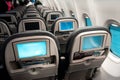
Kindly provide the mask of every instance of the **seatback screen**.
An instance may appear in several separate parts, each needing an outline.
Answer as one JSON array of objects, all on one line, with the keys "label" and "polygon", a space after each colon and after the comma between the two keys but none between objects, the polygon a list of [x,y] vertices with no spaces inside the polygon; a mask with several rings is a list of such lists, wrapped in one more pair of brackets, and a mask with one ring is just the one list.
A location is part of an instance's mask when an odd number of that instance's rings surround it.
[{"label": "seatback screen", "polygon": [[59,14],[52,14],[51,16],[51,20],[54,20],[58,18],[59,16]]},{"label": "seatback screen", "polygon": [[74,30],[74,26],[72,21],[63,22],[63,21],[59,23],[59,30],[62,31],[69,31]]},{"label": "seatback screen", "polygon": [[97,36],[91,36],[83,37],[82,42],[82,51],[92,50],[100,48],[102,48],[104,39],[104,35],[101,35]]},{"label": "seatback screen", "polygon": [[37,57],[46,56],[47,54],[47,42],[45,41],[40,41],[38,42],[30,42],[20,43],[16,44],[18,53],[18,58],[21,59],[26,58]]},{"label": "seatback screen", "polygon": [[25,30],[39,30],[39,22],[28,22],[30,23],[25,23]]}]

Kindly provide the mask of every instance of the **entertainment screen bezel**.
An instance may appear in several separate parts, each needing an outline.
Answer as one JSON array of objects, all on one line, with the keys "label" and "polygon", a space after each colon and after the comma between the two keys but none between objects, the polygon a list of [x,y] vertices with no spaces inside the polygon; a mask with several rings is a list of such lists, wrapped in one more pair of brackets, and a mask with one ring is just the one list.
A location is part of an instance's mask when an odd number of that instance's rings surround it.
[{"label": "entertainment screen bezel", "polygon": [[[50,17],[50,21],[54,21],[61,16],[60,15],[60,14],[51,14]],[[52,15],[57,15],[58,17],[56,19],[52,19]]]},{"label": "entertainment screen bezel", "polygon": [[[60,21],[58,27],[59,25],[59,32],[69,31],[73,31],[75,27],[75,25],[74,21]],[[73,24],[73,29],[69,30],[61,30],[60,28],[61,24],[60,23],[63,22],[72,22]]]},{"label": "entertainment screen bezel", "polygon": [[[50,41],[47,39],[44,39],[40,40],[27,40],[16,42],[13,43],[14,53],[16,61],[26,61],[39,60],[41,58],[49,57],[50,55],[50,51],[49,47],[50,45]],[[34,42],[40,42],[41,41],[46,41],[47,45],[47,54],[44,56],[37,56],[26,58],[19,58],[18,54],[18,50],[16,45],[21,43]]]},{"label": "entertainment screen bezel", "polygon": [[33,31],[31,30],[26,30],[26,28],[25,24],[28,23],[38,23],[39,25],[39,29],[34,29],[37,30],[41,30],[41,29],[40,25],[41,27],[40,22],[36,21],[34,22],[25,22],[23,23],[24,27],[23,26],[24,31]]},{"label": "entertainment screen bezel", "polygon": [[[91,51],[104,49],[105,45],[105,41],[106,41],[107,34],[94,34],[92,35],[85,35],[81,36],[81,39],[80,44],[81,44],[80,48],[80,52],[86,52]],[[90,37],[95,36],[103,36],[103,42],[101,43],[103,43],[101,47],[99,48],[95,48],[86,50],[82,50],[83,41],[84,37],[89,37],[92,36]]]}]

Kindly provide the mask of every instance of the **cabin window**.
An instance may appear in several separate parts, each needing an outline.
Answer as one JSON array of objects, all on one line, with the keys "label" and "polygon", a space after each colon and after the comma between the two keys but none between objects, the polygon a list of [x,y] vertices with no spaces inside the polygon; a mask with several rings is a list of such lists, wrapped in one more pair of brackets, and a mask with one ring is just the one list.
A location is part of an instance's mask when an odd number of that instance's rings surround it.
[{"label": "cabin window", "polygon": [[112,38],[111,46],[111,50],[113,54],[120,58],[120,27],[116,25],[112,24],[111,24],[109,29],[110,29],[111,34]]},{"label": "cabin window", "polygon": [[89,27],[93,25],[92,24],[90,17],[86,14],[83,14],[83,17],[85,22],[85,26]]}]

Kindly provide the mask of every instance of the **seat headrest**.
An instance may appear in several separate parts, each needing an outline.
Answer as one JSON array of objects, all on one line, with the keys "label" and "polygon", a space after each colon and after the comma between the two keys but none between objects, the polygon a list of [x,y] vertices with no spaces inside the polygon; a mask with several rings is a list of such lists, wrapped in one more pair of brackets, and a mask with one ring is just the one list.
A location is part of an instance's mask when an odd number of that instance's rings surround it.
[{"label": "seat headrest", "polygon": [[54,32],[54,35],[56,31],[61,32],[63,32],[66,31],[64,32],[68,31],[72,31],[78,29],[79,26],[78,23],[77,19],[69,17],[67,18],[68,17],[64,18],[58,18],[54,23],[52,26],[52,30],[51,28],[53,34]]},{"label": "seat headrest", "polygon": [[[30,17],[32,18],[24,18],[19,21],[18,26],[18,32],[22,32],[30,30],[42,30],[46,31],[46,24],[43,18],[34,18]],[[30,24],[31,24],[31,25],[30,26]]]},{"label": "seat headrest", "polygon": [[63,16],[62,12],[58,11],[50,11],[52,12],[48,12],[45,17],[45,20],[48,21],[55,21],[57,18],[62,17],[63,17]]},{"label": "seat headrest", "polygon": [[68,39],[67,45],[66,48],[66,55],[69,56],[70,59],[73,60],[73,56],[75,52],[84,53],[91,51],[96,51],[105,49],[109,50],[111,39],[110,33],[108,29],[103,27],[85,27],[87,28],[79,29],[77,30],[72,33]]}]

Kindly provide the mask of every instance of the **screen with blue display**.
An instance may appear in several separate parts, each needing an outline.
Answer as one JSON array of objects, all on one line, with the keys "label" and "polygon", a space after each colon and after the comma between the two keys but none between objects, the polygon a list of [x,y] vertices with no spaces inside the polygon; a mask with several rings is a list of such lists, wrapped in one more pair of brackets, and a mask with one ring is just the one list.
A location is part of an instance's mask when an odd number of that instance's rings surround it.
[{"label": "screen with blue display", "polygon": [[60,22],[59,25],[59,30],[62,31],[69,31],[74,30],[74,26],[72,21],[67,21],[69,22]]},{"label": "screen with blue display", "polygon": [[30,42],[20,43],[16,44],[16,45],[18,52],[18,57],[19,59],[26,58],[36,57],[41,56],[46,56],[47,54],[47,42],[45,41],[40,41],[38,42]]},{"label": "screen with blue display", "polygon": [[83,37],[82,44],[82,51],[92,50],[100,48],[102,48],[104,39],[104,35],[101,35],[97,36],[91,36]]},{"label": "screen with blue display", "polygon": [[118,57],[120,57],[120,27],[118,25],[118,27],[111,25],[110,27],[110,31],[112,36],[111,49],[112,53],[116,55]]},{"label": "screen with blue display", "polygon": [[87,27],[93,26],[92,25],[91,19],[87,17],[86,19],[85,17],[85,23]]}]

